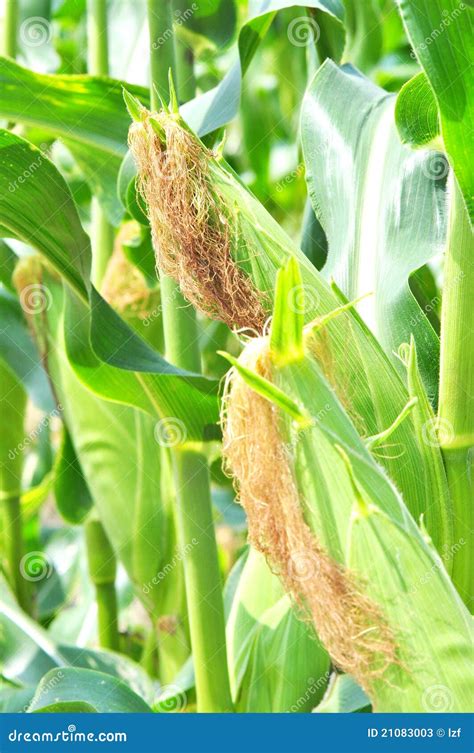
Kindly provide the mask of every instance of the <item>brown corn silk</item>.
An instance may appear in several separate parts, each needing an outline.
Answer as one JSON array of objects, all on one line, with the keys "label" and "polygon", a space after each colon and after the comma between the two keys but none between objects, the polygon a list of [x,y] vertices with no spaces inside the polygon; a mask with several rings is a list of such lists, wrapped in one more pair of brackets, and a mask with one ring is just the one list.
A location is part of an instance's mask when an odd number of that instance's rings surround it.
[{"label": "brown corn silk", "polygon": [[138,169],[138,189],[146,202],[158,268],[177,281],[184,296],[206,315],[219,318],[231,327],[250,328],[262,331],[267,316],[262,305],[261,295],[255,288],[251,280],[234,262],[231,251],[237,240],[235,218],[232,211],[213,189],[210,181],[208,161],[216,155],[205,148],[199,140],[179,123],[178,116],[162,113],[152,113],[153,117],[160,125],[165,136],[165,144],[152,127],[147,113],[141,122],[133,122],[129,134],[129,145]]},{"label": "brown corn silk", "polygon": [[[237,370],[229,372],[223,411],[224,451],[226,469],[235,477],[240,502],[246,510],[251,543],[263,554],[299,607],[303,618],[312,620],[321,639],[337,667],[353,675],[369,693],[374,682],[383,676],[388,666],[397,663],[396,646],[391,632],[378,607],[368,598],[352,573],[330,557],[305,521],[292,467],[291,449],[283,442],[279,428],[278,409],[246,384]],[[267,341],[259,337],[248,345],[241,359],[243,365],[268,379],[271,375]]]}]

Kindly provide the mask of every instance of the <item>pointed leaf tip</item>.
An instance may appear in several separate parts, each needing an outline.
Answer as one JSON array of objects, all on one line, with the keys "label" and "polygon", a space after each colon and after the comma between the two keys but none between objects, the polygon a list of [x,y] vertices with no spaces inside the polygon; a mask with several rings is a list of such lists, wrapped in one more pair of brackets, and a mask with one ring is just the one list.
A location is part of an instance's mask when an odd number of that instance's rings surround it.
[{"label": "pointed leaf tip", "polygon": [[168,106],[168,105],[164,99],[155,83],[153,83],[153,90],[160,104],[161,109],[167,114],[170,114],[170,110]]},{"label": "pointed leaf tip", "polygon": [[122,92],[125,104],[128,112],[133,121],[138,122],[142,122],[146,109],[137,98],[133,95],[124,87],[122,87]]},{"label": "pointed leaf tip", "polygon": [[175,87],[171,68],[169,68],[168,73],[168,79],[170,98],[170,102],[169,107],[172,113],[179,114],[179,105]]}]

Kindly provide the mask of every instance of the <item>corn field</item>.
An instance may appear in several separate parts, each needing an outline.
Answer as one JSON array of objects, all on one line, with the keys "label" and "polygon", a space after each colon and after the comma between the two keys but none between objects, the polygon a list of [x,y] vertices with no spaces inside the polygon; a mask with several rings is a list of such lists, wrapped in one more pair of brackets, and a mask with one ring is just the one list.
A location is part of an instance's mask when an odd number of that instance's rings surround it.
[{"label": "corn field", "polygon": [[474,7],[469,0],[311,0],[303,5],[277,0],[3,0],[0,69],[0,554],[0,711],[7,713],[154,712],[246,713],[469,712],[472,708],[472,512],[474,500]]}]

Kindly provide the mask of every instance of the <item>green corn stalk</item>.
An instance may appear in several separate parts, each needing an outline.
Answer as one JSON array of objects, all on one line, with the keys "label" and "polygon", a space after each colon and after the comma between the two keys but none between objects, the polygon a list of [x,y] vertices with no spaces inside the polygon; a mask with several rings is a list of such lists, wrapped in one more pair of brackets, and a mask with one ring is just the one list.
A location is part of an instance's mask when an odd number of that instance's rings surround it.
[{"label": "green corn stalk", "polygon": [[[171,454],[176,493],[178,538],[181,549],[185,552],[184,567],[189,624],[196,682],[198,711],[230,711],[232,706],[227,665],[224,616],[217,553],[211,506],[209,473],[205,456],[199,449],[189,448],[185,445],[171,449]],[[160,278],[166,355],[171,363],[194,372],[200,372],[200,358],[195,314],[179,293],[173,280],[162,274]],[[173,26],[171,0],[159,3],[148,0],[148,16],[151,52],[152,101],[158,106],[159,97],[166,99],[171,94],[168,84],[168,74],[176,65],[172,38],[163,44],[157,43],[160,38],[168,39]],[[199,544],[192,546],[194,540]]]},{"label": "green corn stalk", "polygon": [[[471,619],[428,536],[416,525],[396,487],[376,463],[322,373],[320,361],[314,354],[314,336],[327,325],[317,320],[303,328],[302,317],[286,313],[285,319],[278,315],[299,276],[293,260],[279,275],[272,333],[247,345],[239,361],[231,360],[237,372],[227,397],[225,410],[227,455],[240,485],[242,503],[247,507],[253,539],[277,566],[285,584],[306,605],[316,624],[316,629],[341,668],[351,671],[367,692],[376,711],[434,711],[430,697],[441,685],[450,711],[468,711],[473,688],[464,671],[472,643]],[[252,444],[245,437],[245,424],[232,424],[255,396],[275,406],[281,452],[293,481],[300,517],[313,538],[303,544],[292,518],[271,544],[272,530],[268,529],[252,530],[252,488],[245,484],[248,472],[265,478],[265,451],[252,455]],[[314,586],[327,596],[326,587],[335,573],[330,569],[329,576],[320,561],[319,546],[335,566],[344,567],[344,578],[350,578],[352,595],[360,590],[363,599],[349,613],[340,582],[328,609],[319,612],[312,593],[304,588],[304,579],[285,576],[292,567],[292,559],[304,557],[314,562]],[[366,623],[366,630],[351,635],[352,654],[340,656],[341,635],[333,618],[338,612],[346,630]],[[272,505],[277,505],[283,469],[271,466],[274,481]],[[253,433],[261,404],[246,427],[248,437]],[[232,442],[244,444],[243,455],[236,455]],[[249,470],[240,456],[257,465]],[[247,389],[239,395],[234,381]],[[235,415],[232,407],[240,398]]]},{"label": "green corn stalk", "polygon": [[[108,53],[107,0],[87,0],[87,15],[88,67],[89,73],[99,76],[107,76],[109,72]],[[100,286],[105,272],[108,260],[112,252],[114,237],[114,230],[108,219],[106,214],[97,198],[93,196],[91,207],[91,227],[92,265],[91,278],[96,286]]]},{"label": "green corn stalk", "polygon": [[23,538],[22,515],[20,502],[22,483],[23,457],[21,446],[24,439],[24,425],[26,405],[26,394],[20,382],[7,365],[0,358],[0,410],[2,418],[2,428],[0,450],[0,495],[3,525],[2,541],[3,557],[5,561],[9,581],[21,607],[28,613],[32,611],[31,595],[22,560],[25,554]]},{"label": "green corn stalk", "polygon": [[5,0],[4,7],[4,23],[2,45],[2,55],[14,58],[16,57],[17,47],[18,6],[18,0]]},{"label": "green corn stalk", "polygon": [[465,600],[472,603],[473,551],[474,450],[474,355],[472,347],[472,338],[474,330],[474,308],[472,301],[474,286],[474,235],[464,201],[456,179],[452,175],[452,201],[445,267],[442,314],[440,384],[439,414],[436,437],[442,447],[454,511],[454,539],[460,545],[463,557],[456,557],[453,578]]},{"label": "green corn stalk", "polygon": [[90,577],[95,586],[98,611],[98,622],[99,642],[102,647],[117,651],[120,647],[120,639],[118,627],[118,621],[117,598],[115,585],[117,565],[115,555],[103,526],[98,518],[89,518],[85,525],[85,529],[88,563]]}]

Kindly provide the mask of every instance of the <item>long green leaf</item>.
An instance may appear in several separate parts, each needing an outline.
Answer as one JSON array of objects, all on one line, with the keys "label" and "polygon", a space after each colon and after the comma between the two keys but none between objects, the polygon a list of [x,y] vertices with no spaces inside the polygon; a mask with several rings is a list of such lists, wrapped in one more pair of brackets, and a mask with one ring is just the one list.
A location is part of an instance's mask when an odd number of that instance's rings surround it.
[{"label": "long green leaf", "polygon": [[43,677],[37,688],[28,710],[30,712],[46,712],[51,711],[55,704],[85,703],[98,713],[145,713],[153,711],[148,705],[122,681],[109,675],[89,669],[65,668],[59,671],[53,669]]},{"label": "long green leaf", "polygon": [[437,394],[439,347],[438,339],[428,319],[409,289],[408,279],[413,272],[441,252],[446,236],[446,173],[431,172],[436,161],[444,159],[432,153],[415,153],[400,143],[393,116],[395,99],[350,68],[340,69],[329,60],[316,73],[305,97],[302,115],[302,138],[308,185],[313,204],[328,237],[329,252],[324,274],[334,278],[349,299],[368,292],[374,293],[357,306],[359,311],[396,365],[402,366],[394,354],[402,342],[408,342],[412,333],[415,337],[421,372],[431,398]]},{"label": "long green leaf", "polygon": [[455,0],[397,0],[414,51],[425,72],[437,102],[441,124],[441,131],[447,156],[456,174],[472,224],[474,224],[474,161],[471,130],[474,119],[474,79],[471,66],[474,55],[474,9],[471,2],[459,2]]},{"label": "long green leaf", "polygon": [[290,600],[285,594],[277,577],[271,572],[262,555],[251,549],[241,572],[233,597],[227,624],[227,631],[231,684],[237,712],[309,712],[323,696],[329,677],[329,658],[310,627],[298,619]]}]

